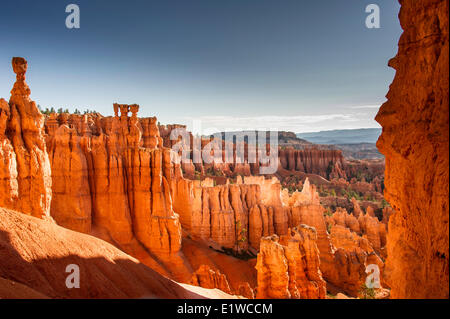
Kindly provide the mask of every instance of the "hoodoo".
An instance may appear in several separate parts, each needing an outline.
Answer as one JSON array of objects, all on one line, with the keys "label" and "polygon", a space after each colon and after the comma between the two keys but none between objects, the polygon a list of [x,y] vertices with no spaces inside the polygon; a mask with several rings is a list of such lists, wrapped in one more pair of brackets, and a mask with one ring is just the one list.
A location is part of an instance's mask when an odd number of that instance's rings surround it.
[{"label": "hoodoo", "polygon": [[24,58],[14,57],[11,62],[16,78],[8,104],[4,99],[0,99],[0,152],[1,156],[0,161],[0,207],[11,208],[33,216],[40,217],[49,216],[52,189],[50,163],[47,152],[44,135],[44,117],[40,112],[35,102],[30,99],[31,90],[25,81],[27,69],[27,62]]}]

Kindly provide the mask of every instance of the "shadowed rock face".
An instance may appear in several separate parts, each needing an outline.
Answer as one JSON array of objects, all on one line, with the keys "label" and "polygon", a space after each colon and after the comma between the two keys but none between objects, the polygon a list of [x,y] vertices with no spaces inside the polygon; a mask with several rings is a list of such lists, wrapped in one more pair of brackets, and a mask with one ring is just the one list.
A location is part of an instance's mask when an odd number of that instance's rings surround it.
[{"label": "shadowed rock face", "polygon": [[401,25],[404,31],[399,41],[398,53],[388,64],[396,70],[396,74],[387,96],[388,100],[379,110],[376,119],[383,127],[383,132],[376,145],[386,158],[385,187],[385,196],[396,211],[390,217],[387,244],[387,253],[386,274],[393,298],[449,298],[449,114],[449,21],[448,16],[449,2],[445,0],[433,0],[413,1],[401,1],[402,5],[399,16]]}]

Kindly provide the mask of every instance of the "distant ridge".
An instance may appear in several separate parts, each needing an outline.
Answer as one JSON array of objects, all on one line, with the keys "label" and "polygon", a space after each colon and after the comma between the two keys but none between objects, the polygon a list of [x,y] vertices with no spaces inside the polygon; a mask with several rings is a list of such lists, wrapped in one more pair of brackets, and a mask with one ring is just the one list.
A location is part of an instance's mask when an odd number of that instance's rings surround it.
[{"label": "distant ridge", "polygon": [[312,143],[321,144],[348,144],[371,143],[376,143],[377,140],[381,133],[381,128],[362,128],[361,129],[357,129],[335,130],[314,132],[302,133],[297,133],[296,135],[297,137],[308,141]]}]

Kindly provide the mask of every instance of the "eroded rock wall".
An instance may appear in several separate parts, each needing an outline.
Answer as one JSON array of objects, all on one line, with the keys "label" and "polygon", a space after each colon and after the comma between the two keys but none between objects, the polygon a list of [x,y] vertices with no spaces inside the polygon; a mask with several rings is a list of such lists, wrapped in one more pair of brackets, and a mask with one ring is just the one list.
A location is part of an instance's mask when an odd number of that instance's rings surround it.
[{"label": "eroded rock wall", "polygon": [[55,194],[51,206],[51,214],[59,224],[67,228],[87,233],[91,232],[116,244],[120,247],[133,246],[136,240],[147,249],[158,257],[177,253],[181,246],[181,226],[172,206],[171,181],[179,173],[171,161],[171,150],[163,147],[156,124],[156,118],[137,119],[138,105],[122,105],[114,104],[114,117],[103,117],[99,115],[83,115],[53,114],[46,120],[47,139],[54,179],[53,187]]}]

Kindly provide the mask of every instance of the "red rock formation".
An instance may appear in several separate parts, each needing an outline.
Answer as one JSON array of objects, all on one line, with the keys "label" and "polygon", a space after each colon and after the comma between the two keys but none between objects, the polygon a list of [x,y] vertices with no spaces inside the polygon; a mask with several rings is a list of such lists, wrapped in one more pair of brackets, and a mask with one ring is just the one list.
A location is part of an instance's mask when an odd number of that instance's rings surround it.
[{"label": "red rock formation", "polygon": [[367,239],[360,236],[346,228],[340,225],[334,225],[331,229],[331,243],[336,249],[334,253],[335,269],[333,284],[352,296],[356,296],[359,294],[361,287],[365,282],[367,276],[366,267],[371,264],[376,264],[379,268],[381,275],[383,274],[384,264],[380,257],[376,253]]},{"label": "red rock formation", "polygon": [[24,213],[39,217],[49,216],[50,212],[51,190],[51,177],[50,164],[43,135],[44,118],[37,107],[35,102],[30,99],[30,90],[25,81],[25,76],[27,69],[27,61],[22,58],[12,58],[12,64],[13,70],[16,75],[16,81],[12,90],[9,103],[0,98],[0,181],[1,185],[0,206],[18,210]]},{"label": "red rock formation", "polygon": [[91,219],[92,205],[91,194],[88,171],[88,163],[83,150],[86,146],[86,138],[78,136],[75,130],[70,128],[66,125],[62,125],[54,131],[52,137],[48,142],[48,151],[52,166],[52,192],[51,215],[57,223],[73,230],[85,233],[90,233],[91,229]]},{"label": "red rock formation", "polygon": [[98,115],[48,117],[46,125],[48,134],[47,141],[54,178],[53,185],[55,195],[51,204],[51,212],[58,224],[71,229],[87,233],[91,233],[116,245],[122,249],[144,260],[153,267],[155,258],[164,263],[166,269],[171,267],[178,269],[173,277],[178,279],[187,277],[187,269],[179,253],[181,246],[181,227],[178,216],[172,208],[171,180],[181,174],[171,161],[171,150],[163,147],[156,123],[156,118],[137,119],[138,105],[124,105],[114,104],[115,117],[102,117]]},{"label": "red rock formation", "polygon": [[360,230],[360,225],[358,220],[354,215],[348,214],[346,210],[341,208],[338,208],[335,213],[331,216],[330,220],[329,220],[331,224],[334,224],[342,226],[347,228],[352,231],[356,233],[360,233],[361,229]]},{"label": "red rock formation", "polygon": [[251,287],[248,282],[246,282],[240,284],[238,289],[236,293],[238,296],[242,296],[248,299],[255,299],[254,291]]},{"label": "red rock formation", "polygon": [[281,168],[288,170],[316,174],[328,179],[329,178],[333,178],[346,177],[345,173],[342,169],[344,159],[340,150],[319,149],[318,147],[308,147],[302,150],[298,150],[291,148],[284,148],[279,150],[279,156]]},{"label": "red rock formation", "polygon": [[[368,187],[377,192],[381,192],[381,184],[380,180],[384,173],[384,160],[380,159],[360,160],[345,160],[341,151],[325,146],[306,143],[299,145],[295,144],[285,144],[281,143],[278,150],[279,164],[277,175],[290,175],[299,172],[320,176],[326,179],[333,179],[344,178],[349,180],[353,177],[362,176],[366,176],[369,182],[365,185],[361,184],[360,188]],[[233,150],[233,154],[231,158],[225,160],[225,151],[227,143],[222,140],[222,146],[219,154],[215,155],[222,160],[222,163],[206,163],[201,158],[201,163],[193,164],[188,164],[189,168],[188,177],[193,179],[194,175],[191,169],[195,166],[196,171],[204,175],[208,169],[216,170],[225,175],[231,177],[239,174],[247,176],[252,175],[259,175],[259,165],[254,163],[249,163],[249,156],[255,152],[247,143],[237,142],[228,147]],[[158,125],[164,142],[164,146],[171,147],[180,141],[181,138],[171,140],[171,134],[175,129],[186,130],[186,126],[177,124],[170,125]],[[189,136],[191,140],[189,145],[185,144],[186,149],[189,150],[190,159],[194,158],[194,153],[199,153],[194,150],[194,139],[191,133],[186,131],[186,136]],[[211,138],[202,138],[198,145],[203,150],[205,146],[211,142]],[[240,148],[242,145],[244,152],[244,158],[237,159],[236,149]],[[285,134],[290,132],[278,132],[279,140],[283,140]],[[215,151],[211,149],[211,156],[214,156]]]},{"label": "red rock formation", "polygon": [[227,278],[227,277],[218,270],[213,270],[207,265],[202,265],[192,276],[191,284],[205,288],[213,289],[216,288],[221,290],[229,294],[232,294]]},{"label": "red rock formation", "polygon": [[174,204],[184,228],[195,238],[207,241],[218,249],[223,248],[233,249],[239,252],[250,248],[256,252],[259,248],[259,243],[262,236],[268,236],[274,234],[285,234],[289,225],[289,216],[288,207],[284,207],[281,201],[281,185],[277,179],[271,179],[267,180],[263,177],[245,177],[243,184],[240,178],[237,184],[232,184],[212,186],[209,179],[202,182],[197,181],[175,180],[173,186]]},{"label": "red rock formation", "polygon": [[30,288],[15,281],[0,278],[0,297],[3,299],[50,299],[46,296],[44,294],[40,293],[35,290]]},{"label": "red rock formation", "polygon": [[[49,135],[47,139],[55,178],[54,187],[56,194],[52,204],[52,212],[57,220],[65,227],[83,231],[89,229],[90,209],[93,216],[92,224],[96,227],[104,229],[113,241],[122,244],[130,243],[135,235],[146,247],[156,252],[164,251],[175,252],[179,250],[180,240],[180,232],[177,218],[172,209],[169,181],[174,172],[170,159],[170,150],[158,148],[161,143],[154,118],[137,120],[138,105],[119,105],[115,104],[115,117],[101,118],[95,123],[90,123],[87,117],[73,117],[66,123],[60,120],[56,123],[50,118],[47,122]],[[75,125],[79,121],[83,122],[84,131],[77,130]],[[82,218],[87,225],[82,229],[76,226]],[[67,206],[68,201],[84,207],[75,207]],[[80,210],[86,215],[80,217]],[[132,116],[127,116],[131,108]],[[138,148],[142,145],[147,148]],[[97,135],[91,133],[97,131]]]},{"label": "red rock formation", "polygon": [[359,216],[358,220],[362,234],[368,239],[374,249],[379,253],[381,252],[381,248],[386,245],[386,237],[387,233],[385,224],[381,223],[378,219],[367,214]]},{"label": "red rock formation", "polygon": [[364,214],[364,213],[361,208],[358,202],[355,198],[352,198],[351,201],[353,205],[353,215],[357,218]]},{"label": "red rock formation", "polygon": [[401,25],[404,31],[399,41],[398,54],[388,62],[397,72],[387,95],[388,101],[381,106],[376,118],[383,128],[383,132],[376,145],[386,158],[385,196],[396,212],[390,217],[387,244],[388,256],[386,266],[387,281],[391,287],[391,297],[396,298],[449,298],[449,121],[449,21],[448,16],[449,2],[445,0],[424,0],[422,1],[401,1],[402,5],[399,16]]},{"label": "red rock formation", "polygon": [[320,204],[320,200],[317,192],[315,186],[310,184],[308,178],[304,184],[303,188],[301,192],[294,192],[288,199],[285,194],[284,199],[285,203],[292,209],[292,218],[290,224],[293,227],[300,224],[304,224],[315,228],[317,235],[317,245],[320,252],[320,260],[321,264],[320,268],[324,278],[328,281],[332,281],[336,282],[335,278],[333,249],[331,245],[329,235],[327,231],[327,227],[324,216],[324,209]]},{"label": "red rock formation", "polygon": [[387,234],[386,225],[378,220],[377,218],[372,216],[368,214],[361,214],[358,219],[353,215],[347,213],[345,209],[338,209],[331,217],[327,219],[327,223],[331,225],[338,225],[347,228],[351,231],[358,235],[366,238],[370,243],[371,247],[379,254],[383,256],[382,251],[386,244],[386,236]]},{"label": "red rock formation", "polygon": [[[384,159],[372,159],[368,160],[346,160],[344,163],[343,168],[349,181],[352,178],[356,178],[360,180],[364,178],[366,182],[370,182],[374,186],[379,187],[379,178],[384,176],[385,163]],[[361,187],[365,187],[362,184]],[[375,183],[372,182],[375,180]]]},{"label": "red rock formation", "polygon": [[291,230],[288,235],[265,237],[261,239],[261,244],[256,267],[258,274],[257,298],[295,298],[310,299],[325,298],[326,291],[325,284],[319,269],[319,252],[316,244],[317,236],[314,228],[303,225],[300,226]]},{"label": "red rock formation", "polygon": [[375,213],[373,208],[372,206],[368,206],[366,210],[366,214],[372,217],[375,217]]}]

